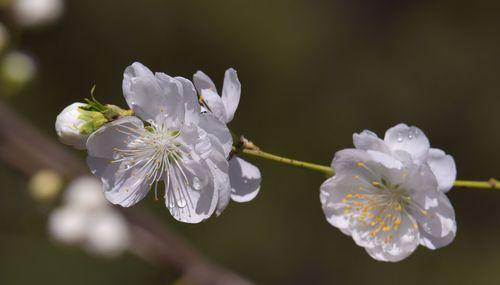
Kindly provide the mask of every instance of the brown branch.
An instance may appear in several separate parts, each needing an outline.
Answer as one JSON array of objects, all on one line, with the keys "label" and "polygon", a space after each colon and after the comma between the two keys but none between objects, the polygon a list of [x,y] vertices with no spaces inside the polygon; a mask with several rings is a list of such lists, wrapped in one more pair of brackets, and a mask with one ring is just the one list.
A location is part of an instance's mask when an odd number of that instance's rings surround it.
[{"label": "brown branch", "polygon": [[[155,217],[139,207],[120,209],[129,223],[133,239],[131,252],[148,262],[160,266],[172,268],[179,272],[184,282],[189,284],[204,285],[220,284],[225,285],[247,285],[252,283],[233,273],[219,266],[212,263],[205,258],[179,236],[170,231],[165,225]],[[88,174],[87,168],[80,159],[74,156],[58,143],[56,143],[42,134],[27,122],[21,118],[4,103],[0,100],[0,160],[10,167],[29,177],[40,170],[49,168],[58,172],[69,180],[81,175]]]}]

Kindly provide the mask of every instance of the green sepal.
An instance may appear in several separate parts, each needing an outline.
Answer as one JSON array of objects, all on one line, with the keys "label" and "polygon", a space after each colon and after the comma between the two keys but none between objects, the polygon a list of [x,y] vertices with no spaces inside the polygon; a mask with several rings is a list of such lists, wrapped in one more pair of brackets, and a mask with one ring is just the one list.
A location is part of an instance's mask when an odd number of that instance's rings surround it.
[{"label": "green sepal", "polygon": [[105,124],[108,123],[108,119],[101,113],[96,111],[90,111],[83,109],[86,107],[83,107],[79,109],[80,114],[79,119],[85,122],[80,128],[80,133],[84,135],[90,135]]}]

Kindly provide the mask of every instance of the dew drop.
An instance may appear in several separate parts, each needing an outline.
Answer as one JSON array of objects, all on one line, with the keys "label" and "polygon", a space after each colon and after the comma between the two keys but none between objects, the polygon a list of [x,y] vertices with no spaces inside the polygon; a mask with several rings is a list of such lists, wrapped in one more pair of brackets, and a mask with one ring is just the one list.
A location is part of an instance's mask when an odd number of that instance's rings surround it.
[{"label": "dew drop", "polygon": [[182,208],[186,206],[187,204],[186,200],[182,198],[178,200],[177,199],[177,203],[178,207]]},{"label": "dew drop", "polygon": [[401,133],[398,133],[397,137],[397,141],[400,143],[403,142],[403,137]]},{"label": "dew drop", "polygon": [[194,177],[193,181],[193,185],[194,189],[199,190],[201,187],[200,181],[198,177]]},{"label": "dew drop", "polygon": [[176,206],[175,205],[173,201],[169,201],[168,207],[171,209],[172,209]]},{"label": "dew drop", "polygon": [[408,139],[411,140],[413,139],[413,134],[410,132],[408,135]]}]

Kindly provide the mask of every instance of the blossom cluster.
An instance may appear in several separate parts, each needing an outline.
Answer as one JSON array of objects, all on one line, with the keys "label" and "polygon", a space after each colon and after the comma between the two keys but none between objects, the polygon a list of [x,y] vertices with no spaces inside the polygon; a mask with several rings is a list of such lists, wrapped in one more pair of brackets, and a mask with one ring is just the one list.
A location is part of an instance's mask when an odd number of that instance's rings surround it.
[{"label": "blossom cluster", "polygon": [[[230,201],[245,202],[254,199],[260,190],[261,174],[257,167],[237,156],[244,139],[233,141],[233,136],[227,126],[233,119],[240,100],[241,85],[235,70],[231,68],[225,72],[223,87],[220,96],[213,81],[201,71],[195,73],[192,81],[182,77],[173,77],[163,73],[154,73],[138,62],[126,68],[122,84],[123,94],[130,111],[111,105],[103,105],[94,99],[72,104],[63,110],[56,120],[56,130],[62,142],[88,151],[87,163],[92,173],[102,181],[104,194],[109,202],[125,207],[133,206],[153,191],[156,199],[160,190],[167,208],[176,220],[188,223],[200,223],[214,214],[220,215]],[[456,166],[453,158],[440,149],[432,148],[426,135],[416,127],[400,124],[389,129],[382,140],[373,132],[366,130],[353,136],[355,148],[337,151],[329,170],[336,172],[321,185],[320,201],[328,222],[353,238],[356,244],[366,249],[369,255],[378,260],[395,262],[406,258],[420,245],[433,249],[445,246],[452,242],[456,233],[455,212],[445,193],[453,187],[456,177]]]},{"label": "blossom cluster", "polygon": [[87,176],[78,178],[69,185],[65,192],[63,205],[52,212],[49,218],[49,233],[53,239],[64,244],[81,246],[91,254],[107,257],[114,257],[122,253],[129,247],[130,241],[130,234],[126,221],[119,212],[108,204],[102,192],[102,184],[97,178]]},{"label": "blossom cluster", "polygon": [[[142,199],[153,189],[157,198],[159,188],[163,188],[163,196],[167,208],[175,219],[188,223],[198,223],[208,218],[214,213],[220,215],[231,199],[240,202],[252,200],[257,194],[260,188],[260,171],[256,167],[240,158],[231,155],[233,140],[227,125],[232,119],[239,103],[241,91],[241,85],[234,69],[226,70],[221,96],[218,95],[215,85],[209,77],[200,71],[194,75],[194,83],[183,77],[172,77],[163,73],[154,73],[140,63],[135,63],[125,69],[122,87],[125,99],[134,116],[119,116],[120,111],[117,112],[118,118],[104,116],[106,106],[97,107],[82,103],[75,103],[64,109],[56,120],[56,129],[62,142],[72,145],[79,149],[87,149],[88,155],[87,162],[93,174],[102,180],[106,198],[112,203],[126,207],[134,205]],[[96,127],[88,131],[88,125]]]}]

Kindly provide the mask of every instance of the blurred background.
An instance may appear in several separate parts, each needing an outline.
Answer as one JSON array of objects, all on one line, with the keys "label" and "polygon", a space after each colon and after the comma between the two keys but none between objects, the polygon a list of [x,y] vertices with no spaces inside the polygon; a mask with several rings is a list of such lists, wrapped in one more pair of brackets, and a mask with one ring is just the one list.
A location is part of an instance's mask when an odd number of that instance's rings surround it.
[{"label": "blurred background", "polygon": [[[433,146],[444,149],[455,157],[460,179],[483,180],[500,175],[499,145],[500,68],[499,3],[495,1],[323,0],[228,1],[78,0],[65,1],[62,10],[40,25],[32,25],[13,13],[12,0],[1,0],[0,20],[7,34],[0,61],[3,65],[0,98],[46,135],[56,139],[54,124],[56,116],[65,106],[88,97],[92,85],[97,84],[96,96],[101,101],[126,107],[121,90],[122,71],[134,61],[140,61],[153,70],[190,78],[198,70],[203,70],[221,87],[224,71],[230,67],[236,68],[243,87],[239,110],[229,128],[252,140],[266,151],[328,165],[336,150],[352,147],[352,134],[368,128],[382,136],[387,128],[401,122],[418,126],[427,134]],[[437,251],[420,248],[406,260],[393,264],[374,261],[348,237],[326,222],[319,203],[319,187],[325,178],[315,172],[249,158],[261,168],[263,179],[261,192],[254,201],[244,204],[231,203],[221,216],[196,225],[181,224],[172,218],[162,202],[156,202],[151,194],[141,204],[211,260],[258,284],[498,284],[500,280],[500,193],[492,190],[455,189],[448,193],[457,215],[458,229],[456,240],[449,246]],[[34,200],[27,189],[28,180],[4,163],[0,164],[0,284],[169,284],[177,279],[174,271],[149,265],[128,252],[113,259],[96,257],[79,248],[60,245],[47,236],[46,220],[52,206]],[[63,147],[81,157],[82,162],[86,154]],[[14,76],[8,61],[14,61]]]}]

